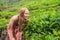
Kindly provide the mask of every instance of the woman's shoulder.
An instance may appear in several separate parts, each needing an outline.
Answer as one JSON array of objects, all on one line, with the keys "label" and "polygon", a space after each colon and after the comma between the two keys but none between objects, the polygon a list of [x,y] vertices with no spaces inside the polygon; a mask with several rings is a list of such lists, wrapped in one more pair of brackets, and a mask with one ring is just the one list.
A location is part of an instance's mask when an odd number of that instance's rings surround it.
[{"label": "woman's shoulder", "polygon": [[15,15],[11,17],[11,20],[16,21],[14,20],[18,20],[18,15]]}]

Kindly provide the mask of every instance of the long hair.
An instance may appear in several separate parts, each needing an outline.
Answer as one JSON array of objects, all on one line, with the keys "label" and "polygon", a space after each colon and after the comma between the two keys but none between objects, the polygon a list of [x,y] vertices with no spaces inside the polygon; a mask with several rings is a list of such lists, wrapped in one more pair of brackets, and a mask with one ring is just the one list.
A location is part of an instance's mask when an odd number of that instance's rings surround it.
[{"label": "long hair", "polygon": [[23,25],[22,25],[24,22],[24,17],[23,19],[25,11],[25,10],[29,10],[26,8],[22,8],[20,11],[20,13],[18,18],[19,22],[18,20],[19,27],[19,31],[22,31],[23,27]]}]

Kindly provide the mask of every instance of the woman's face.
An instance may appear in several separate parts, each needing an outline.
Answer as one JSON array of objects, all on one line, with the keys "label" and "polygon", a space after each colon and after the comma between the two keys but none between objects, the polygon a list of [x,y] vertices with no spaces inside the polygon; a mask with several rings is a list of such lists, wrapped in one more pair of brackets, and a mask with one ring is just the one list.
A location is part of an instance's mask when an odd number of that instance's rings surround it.
[{"label": "woman's face", "polygon": [[24,20],[27,21],[29,20],[29,10],[26,9],[24,13]]}]

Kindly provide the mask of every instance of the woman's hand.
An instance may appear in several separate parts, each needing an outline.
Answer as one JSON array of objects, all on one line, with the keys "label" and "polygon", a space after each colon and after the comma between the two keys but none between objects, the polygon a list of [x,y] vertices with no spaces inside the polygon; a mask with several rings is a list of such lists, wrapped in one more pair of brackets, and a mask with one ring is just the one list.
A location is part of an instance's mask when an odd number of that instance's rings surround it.
[{"label": "woman's hand", "polygon": [[15,40],[15,38],[12,38],[12,40]]}]

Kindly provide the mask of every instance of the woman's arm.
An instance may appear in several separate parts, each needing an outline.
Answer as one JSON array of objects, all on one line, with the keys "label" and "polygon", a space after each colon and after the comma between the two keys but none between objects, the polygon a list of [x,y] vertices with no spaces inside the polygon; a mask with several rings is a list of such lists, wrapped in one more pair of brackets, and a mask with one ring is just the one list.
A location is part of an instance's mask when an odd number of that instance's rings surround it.
[{"label": "woman's arm", "polygon": [[13,36],[13,27],[14,23],[17,19],[17,17],[15,16],[13,16],[10,21],[7,27],[7,29],[10,40],[15,40],[15,38]]}]

